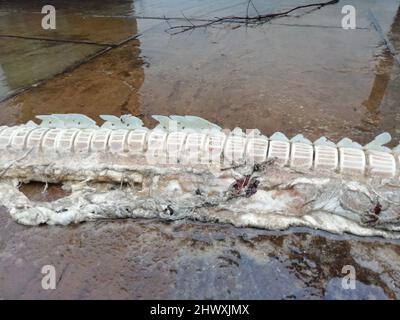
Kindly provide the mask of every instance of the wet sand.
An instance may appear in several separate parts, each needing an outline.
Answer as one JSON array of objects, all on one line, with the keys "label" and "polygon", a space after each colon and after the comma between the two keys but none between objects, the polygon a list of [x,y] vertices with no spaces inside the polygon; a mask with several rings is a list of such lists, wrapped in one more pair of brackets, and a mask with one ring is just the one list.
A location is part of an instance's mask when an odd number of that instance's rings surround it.
[{"label": "wet sand", "polygon": [[[132,113],[151,125],[150,114],[196,114],[225,127],[259,128],[266,135],[280,130],[290,136],[300,132],[312,140],[324,135],[336,141],[344,136],[365,143],[382,131],[389,131],[398,143],[400,136],[400,94],[399,67],[365,17],[367,10],[371,8],[395,47],[400,52],[400,15],[397,2],[387,0],[384,7],[379,1],[351,1],[358,11],[356,30],[342,30],[340,26],[342,4],[275,20],[262,26],[234,28],[228,25],[171,36],[164,31],[170,26],[164,21],[136,17],[164,16],[214,17],[218,15],[243,14],[246,2],[222,0],[201,4],[195,1],[174,1],[169,3],[155,1],[79,2],[69,5],[64,1],[55,1],[59,23],[56,31],[48,33],[40,28],[40,1],[17,3],[0,0],[0,49],[0,78],[0,119],[0,124],[18,124],[34,119],[34,115],[55,112],[80,112],[97,119],[98,115]],[[181,221],[168,224],[153,220],[102,221],[67,227],[43,227],[29,228],[15,224],[3,209],[0,213],[0,298],[277,298],[399,298],[399,243],[387,243],[377,239],[362,239],[349,236],[340,237],[309,230],[295,230],[279,233]],[[41,288],[41,267],[47,264],[57,266],[58,288],[50,292]],[[357,290],[342,290],[342,270],[344,264],[354,265],[357,273]],[[298,5],[293,1],[254,2],[258,9],[270,12]],[[79,66],[82,59],[89,59],[102,50],[108,51]],[[136,38],[114,48],[110,47],[131,38]],[[61,42],[27,38],[50,38]],[[58,193],[51,188],[49,198]]]},{"label": "wet sand", "polygon": [[[383,242],[378,239],[356,239],[349,236],[336,236],[304,230],[274,233],[255,229],[239,229],[226,225],[205,224],[185,221],[166,223],[153,220],[128,220],[102,221],[67,227],[46,227],[28,228],[14,224],[3,211],[1,216],[0,293],[2,298],[50,299],[181,299],[395,299],[400,297],[400,250],[398,244]],[[43,290],[41,286],[42,277],[41,268],[45,265],[54,265],[56,269],[57,285],[56,290]],[[342,268],[345,264],[354,266],[357,276],[356,290],[342,290]]]}]

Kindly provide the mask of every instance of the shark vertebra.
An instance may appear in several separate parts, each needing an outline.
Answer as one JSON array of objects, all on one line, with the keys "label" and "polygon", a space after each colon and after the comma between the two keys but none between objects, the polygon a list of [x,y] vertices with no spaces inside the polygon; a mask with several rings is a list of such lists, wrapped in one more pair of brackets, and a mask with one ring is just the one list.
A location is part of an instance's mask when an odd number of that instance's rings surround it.
[{"label": "shark vertebra", "polygon": [[200,161],[204,163],[209,161],[215,164],[255,163],[273,159],[278,164],[298,169],[309,169],[326,170],[346,174],[364,174],[386,178],[394,178],[398,172],[400,152],[382,146],[391,140],[389,133],[380,134],[375,140],[363,147],[347,138],[343,139],[336,145],[322,137],[313,144],[300,134],[290,140],[280,132],[275,133],[269,138],[251,131],[246,135],[238,128],[231,132],[224,132],[217,126],[197,117],[191,116],[152,116],[161,123],[153,130],[145,128],[141,120],[130,115],[119,117],[104,115],[100,117],[106,122],[100,127],[92,120],[82,115],[66,115],[54,114],[49,116],[37,116],[43,122],[36,127],[31,124],[12,127],[0,127],[0,149],[15,150],[26,150],[31,148],[38,152],[77,153],[87,152],[140,153],[151,151],[148,156],[152,157],[151,161],[173,163],[179,161]]},{"label": "shark vertebra", "polygon": [[[0,188],[0,200],[7,206],[15,219],[23,223],[34,224],[41,220],[43,214],[48,214],[48,223],[58,223],[61,215],[55,215],[55,204],[33,205],[16,191],[11,194],[22,201],[22,205],[5,196],[6,190],[13,190],[8,183],[13,180],[66,183],[83,181],[87,183],[106,182],[112,184],[128,183],[131,187],[140,185],[139,191],[124,193],[123,199],[116,197],[114,205],[119,208],[129,200],[142,203],[144,193],[147,199],[140,208],[129,209],[126,216],[152,211],[146,206],[153,202],[155,212],[165,205],[174,202],[174,212],[205,212],[205,206],[231,211],[268,213],[289,212],[306,217],[309,212],[330,212],[357,222],[358,234],[373,234],[400,238],[397,216],[400,216],[400,150],[384,147],[391,139],[389,133],[383,133],[365,147],[344,137],[337,145],[323,137],[313,143],[301,135],[288,139],[283,133],[277,132],[269,138],[256,130],[224,130],[206,120],[193,116],[152,116],[160,123],[153,129],[144,127],[141,120],[131,115],[118,117],[102,115],[105,124],[100,125],[83,115],[67,115],[53,114],[48,116],[37,116],[43,122],[37,125],[33,123],[11,127],[0,127],[0,180],[9,187]],[[64,209],[70,212],[74,208],[74,221],[88,220],[95,216],[104,217],[108,201],[97,196],[87,205],[77,209],[75,203],[70,203],[71,208]],[[381,226],[370,231],[363,223],[364,216],[371,214],[375,203],[383,204],[382,215],[373,217]],[[332,231],[329,227],[308,218],[292,218],[290,225],[305,225],[316,226]],[[90,213],[92,203],[96,203],[96,214]],[[278,203],[276,199],[283,193],[287,196]],[[238,195],[242,195],[249,200],[235,200]],[[345,231],[347,227],[343,225],[339,229]],[[231,206],[232,200],[238,207]],[[297,207],[297,202],[304,206]],[[234,224],[241,225],[237,220]]]}]

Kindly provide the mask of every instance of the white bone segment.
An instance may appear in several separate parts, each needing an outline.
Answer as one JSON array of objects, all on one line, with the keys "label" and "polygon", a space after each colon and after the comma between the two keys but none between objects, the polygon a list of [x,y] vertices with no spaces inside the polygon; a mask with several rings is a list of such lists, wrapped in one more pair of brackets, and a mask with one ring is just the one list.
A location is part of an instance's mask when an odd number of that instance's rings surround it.
[{"label": "white bone segment", "polygon": [[166,145],[166,149],[169,163],[176,163],[180,160],[182,152],[184,148],[185,140],[187,135],[185,132],[181,131],[176,131],[178,132],[173,132],[169,133],[167,138]]},{"label": "white bone segment", "polygon": [[51,129],[42,127],[44,128],[39,128],[32,131],[30,133],[27,140],[26,147],[29,149],[33,149],[37,150],[40,149],[42,142],[42,140],[44,136],[47,132],[51,130]]},{"label": "white bone segment", "polygon": [[246,144],[246,138],[242,136],[236,135],[230,135],[227,139],[225,144],[223,156],[224,158],[224,162],[228,164],[232,164],[237,163],[244,159],[245,150]]},{"label": "white bone segment", "polygon": [[204,149],[205,144],[207,137],[207,135],[202,133],[190,133],[187,135],[186,142],[184,148],[184,156],[183,156],[187,163],[193,162],[197,163],[201,160],[201,156]]},{"label": "white bone segment", "polygon": [[246,150],[246,161],[249,163],[260,163],[265,161],[267,157],[268,148],[269,142],[268,143],[268,138],[264,136],[260,136],[254,137],[253,135],[249,135],[251,136],[247,139]]},{"label": "white bone segment", "polygon": [[103,152],[107,150],[108,144],[108,140],[111,133],[111,130],[105,129],[100,129],[95,131],[92,137],[91,142],[90,151],[99,152]]},{"label": "white bone segment", "polygon": [[33,149],[37,151],[66,153],[75,152],[102,152],[140,154],[154,156],[157,163],[181,163],[184,159],[188,164],[207,163],[230,165],[242,163],[260,163],[272,158],[281,166],[289,166],[296,169],[310,169],[336,171],[345,174],[353,174],[384,178],[395,178],[400,172],[400,145],[392,150],[384,146],[391,138],[389,133],[382,133],[363,147],[359,144],[347,138],[342,139],[337,145],[323,137],[312,143],[300,134],[289,140],[283,133],[275,132],[270,139],[255,129],[246,135],[241,128],[236,128],[227,134],[217,126],[202,118],[191,116],[152,116],[160,123],[153,131],[144,127],[142,120],[131,115],[115,116],[100,116],[106,121],[100,129],[92,119],[78,114],[54,114],[38,116],[43,121],[39,126],[31,121],[24,125],[9,127],[0,125],[0,149],[16,150]]},{"label": "white bone segment", "polygon": [[81,114],[52,114],[53,117],[59,119],[63,124],[62,126],[66,128],[93,128],[97,127],[96,122],[90,118],[85,115]]},{"label": "white bone segment", "polygon": [[10,146],[13,138],[15,134],[19,131],[20,128],[18,127],[9,127],[1,131],[0,136],[0,149],[4,149]]},{"label": "white bone segment", "polygon": [[375,139],[366,145],[365,144],[364,149],[369,150],[381,151],[386,152],[390,152],[390,148],[383,146],[391,141],[391,136],[389,133],[385,132],[384,132],[375,137]]},{"label": "white bone segment", "polygon": [[[169,117],[161,115],[152,115],[152,118],[159,122],[158,126],[155,128],[159,128],[161,129],[168,130],[169,128],[171,120],[172,121]],[[175,121],[174,121],[175,123],[177,122]]]},{"label": "white bone segment", "polygon": [[302,143],[298,143],[294,142],[296,143],[292,143],[291,148],[290,167],[301,169],[308,169],[312,168],[313,164],[313,157],[314,151],[313,146],[308,144]]},{"label": "white bone segment", "polygon": [[204,129],[209,130],[220,131],[221,129],[221,127],[202,118],[195,116],[186,115],[185,117],[189,122],[189,127],[195,129]]},{"label": "white bone segment", "polygon": [[398,177],[400,180],[400,153],[396,153],[395,156],[396,160],[397,172]]},{"label": "white bone segment", "polygon": [[369,174],[373,176],[380,176],[386,178],[391,178],[395,176],[396,172],[396,162],[394,156],[391,154],[386,152],[374,151],[370,150],[367,154],[369,167]]},{"label": "white bone segment", "polygon": [[222,153],[224,149],[225,142],[227,139],[226,133],[220,132],[218,133],[213,133],[208,136],[207,137],[205,144],[205,146],[203,158],[206,162],[219,163],[220,163]]},{"label": "white bone segment", "polygon": [[58,135],[56,142],[56,150],[59,152],[66,153],[73,152],[74,150],[74,141],[77,134],[80,130],[74,128],[70,128],[68,129],[62,130]]},{"label": "white bone segment", "polygon": [[277,141],[282,141],[289,142],[289,140],[283,133],[279,132],[275,132],[271,137],[270,140]]},{"label": "white bone segment", "polygon": [[38,115],[35,117],[43,121],[40,124],[41,127],[48,128],[59,128],[64,127],[64,122],[59,118],[53,115]]},{"label": "white bone segment", "polygon": [[136,129],[138,130],[130,131],[130,132],[127,138],[127,147],[129,152],[132,153],[139,153],[143,152],[147,149],[146,146],[146,142],[148,131],[144,129]]},{"label": "white bone segment", "polygon": [[127,137],[129,133],[129,130],[121,129],[117,130],[112,130],[108,141],[108,149],[113,153],[121,153],[125,151],[126,151],[126,143]]},{"label": "white bone segment", "polygon": [[301,134],[297,134],[297,135],[293,137],[290,141],[290,142],[294,143],[294,142],[306,144],[310,145],[312,144],[311,141],[306,138]]},{"label": "white bone segment", "polygon": [[351,174],[364,174],[366,167],[366,160],[365,153],[361,149],[345,148],[339,148],[340,157],[339,155],[340,163],[339,165],[340,169],[340,173]]},{"label": "white bone segment", "polygon": [[143,126],[143,121],[140,119],[130,114],[126,115],[123,115],[119,118],[121,118],[121,122],[125,125],[125,127],[132,130],[140,128]]},{"label": "white bone segment", "polygon": [[90,146],[93,134],[98,130],[90,129],[86,129],[84,130],[79,130],[75,138],[74,145],[74,151],[79,152],[88,153],[90,150]]},{"label": "white bone segment", "polygon": [[148,149],[151,150],[161,150],[161,151],[165,150],[165,146],[167,137],[167,133],[164,131],[155,130],[150,133],[148,139]]},{"label": "white bone segment", "polygon": [[337,147],[341,148],[358,149],[362,149],[362,147],[359,143],[355,142],[348,138],[343,138],[337,143]]},{"label": "white bone segment", "polygon": [[283,166],[287,165],[289,161],[290,149],[290,143],[286,141],[276,140],[271,140],[269,144],[268,157],[270,159],[276,159],[276,163],[279,165]]},{"label": "white bone segment", "polygon": [[148,146],[147,144],[148,152],[148,160],[155,161],[166,161],[166,148],[167,132],[166,132],[162,130],[154,130],[149,134],[148,139]]},{"label": "white bone segment", "polygon": [[11,147],[18,150],[22,150],[26,148],[27,139],[31,131],[35,130],[35,128],[33,127],[21,127],[12,138]]},{"label": "white bone segment", "polygon": [[100,118],[104,120],[105,121],[101,127],[105,129],[108,129],[119,128],[120,125],[121,127],[121,119],[113,115],[100,115]]},{"label": "white bone segment", "polygon": [[169,126],[173,125],[176,126],[176,130],[183,130],[188,128],[189,126],[190,128],[190,123],[184,116],[172,115],[169,118],[172,120],[169,122]]},{"label": "white bone segment", "polygon": [[321,137],[315,141],[314,140],[314,144],[315,146],[320,145],[327,146],[335,148],[337,148],[336,144],[326,138],[326,137],[323,136]]},{"label": "white bone segment", "polygon": [[63,132],[64,130],[60,128],[56,128],[54,129],[50,129],[44,136],[42,142],[41,147],[43,151],[47,151],[51,152],[52,151],[54,152],[56,149],[56,144],[57,136]]},{"label": "white bone segment", "polygon": [[143,124],[142,120],[133,116],[129,114],[130,115],[123,115],[119,118],[115,116],[111,115],[100,115],[101,120],[102,119],[106,121],[105,122],[101,127],[105,129],[128,129],[133,130],[141,127]]},{"label": "white bone segment", "polygon": [[9,127],[6,126],[0,126],[0,135],[1,133],[1,132],[7,128]]},{"label": "white bone segment", "polygon": [[332,147],[327,145],[314,145],[314,168],[318,170],[336,171],[339,162],[338,157],[338,150],[336,147]]}]

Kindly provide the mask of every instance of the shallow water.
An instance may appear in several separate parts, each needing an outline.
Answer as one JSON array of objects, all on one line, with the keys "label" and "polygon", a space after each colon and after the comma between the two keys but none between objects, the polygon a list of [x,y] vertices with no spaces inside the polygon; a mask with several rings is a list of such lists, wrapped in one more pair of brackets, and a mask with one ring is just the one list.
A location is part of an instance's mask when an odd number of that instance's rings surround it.
[{"label": "shallow water", "polygon": [[[366,13],[371,9],[396,49],[400,51],[400,15],[397,1],[348,1],[357,8],[357,30],[340,29],[341,4],[276,20],[263,26],[234,28],[228,25],[171,36],[164,31],[170,27],[165,21],[142,18],[156,16],[184,16],[201,18],[245,13],[246,1],[145,0],[122,1],[55,1],[58,28],[54,31],[46,31],[40,28],[40,1],[0,1],[0,101],[0,124],[17,124],[33,119],[35,115],[52,112],[80,112],[95,118],[100,114],[135,114],[151,125],[150,114],[196,114],[226,127],[258,128],[268,135],[278,130],[290,135],[301,133],[312,139],[325,135],[335,140],[347,136],[364,144],[385,129],[398,141],[400,137],[400,92],[399,67],[385,48],[378,34],[370,28]],[[293,230],[283,233],[234,228],[230,226],[179,222],[167,223],[151,220],[103,221],[64,228],[52,227],[29,228],[16,225],[3,210],[0,216],[0,298],[289,298],[399,298],[399,243],[385,243],[377,239],[363,239],[347,236],[339,237],[308,230]],[[55,264],[59,279],[57,291],[41,290],[41,267],[46,264]],[[354,265],[357,273],[357,290],[342,290],[342,270],[344,264]],[[269,12],[299,5],[298,1],[253,1],[259,10]],[[103,50],[107,52],[67,72],[62,72]],[[109,51],[110,46],[135,36],[133,40]],[[31,38],[47,38],[58,42]]]}]

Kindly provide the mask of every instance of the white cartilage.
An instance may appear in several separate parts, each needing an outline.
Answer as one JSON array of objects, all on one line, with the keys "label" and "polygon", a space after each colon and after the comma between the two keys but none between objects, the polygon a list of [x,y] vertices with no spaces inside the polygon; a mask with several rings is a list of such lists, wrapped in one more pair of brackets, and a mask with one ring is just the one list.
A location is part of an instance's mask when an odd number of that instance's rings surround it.
[{"label": "white cartilage", "polygon": [[396,162],[394,156],[390,153],[371,150],[367,152],[368,162],[368,171],[370,175],[374,176],[378,176],[386,178],[391,178],[395,176],[396,172]]},{"label": "white cartilage", "polygon": [[112,130],[104,129],[100,129],[95,131],[92,137],[91,141],[90,152],[103,152],[107,150],[108,144],[108,140]]},{"label": "white cartilage", "polygon": [[309,139],[305,138],[302,134],[298,134],[291,139],[290,140],[291,143],[300,143],[308,145],[312,145],[312,143]]},{"label": "white cartilage", "polygon": [[394,153],[394,156],[396,160],[397,172],[396,171],[397,177],[400,181],[400,153]]},{"label": "white cartilage", "polygon": [[174,115],[170,115],[169,117],[171,120],[170,124],[175,123],[173,124],[176,128],[175,130],[179,131],[184,130],[190,128],[190,123],[184,116]]},{"label": "white cartilage", "polygon": [[167,132],[166,132],[162,130],[154,130],[149,134],[148,138],[147,151],[147,159],[151,159],[151,162],[165,163],[166,159],[166,148]]},{"label": "white cartilage", "polygon": [[270,141],[269,145],[268,156],[269,159],[276,159],[276,163],[283,166],[287,165],[289,161],[290,148],[290,144],[289,142],[275,140],[271,141]]},{"label": "white cartilage", "polygon": [[159,130],[154,130],[149,134],[148,141],[148,149],[153,150],[165,150],[165,145],[167,137],[167,132]]},{"label": "white cartilage", "polygon": [[65,129],[60,133],[59,134],[56,140],[56,149],[58,152],[67,153],[72,153],[74,150],[74,140],[77,134],[81,130],[74,128],[68,128],[70,129]]},{"label": "white cartilage", "polygon": [[125,115],[123,115],[119,118],[115,116],[111,115],[100,115],[100,118],[106,121],[102,124],[101,128],[108,129],[116,130],[117,129],[125,129],[134,130],[139,128],[142,127],[143,123],[140,119],[129,114]]},{"label": "white cartilage", "polygon": [[30,133],[27,140],[26,147],[28,149],[40,149],[42,142],[43,138],[47,132],[51,130],[52,129],[47,128],[43,128],[39,127],[41,128],[35,129],[32,131]]},{"label": "white cartilage", "polygon": [[299,143],[295,142],[291,144],[290,167],[298,169],[308,169],[312,168],[313,164],[313,157],[314,153],[313,146],[309,144],[303,143]]},{"label": "white cartilage", "polygon": [[186,123],[185,122],[186,128],[187,128],[195,130],[203,130],[212,131],[216,132],[221,131],[221,128],[217,125],[209,121],[199,117],[195,116],[185,115]]},{"label": "white cartilage", "polygon": [[187,136],[184,148],[183,155],[184,160],[185,159],[186,163],[199,163],[204,147],[207,137],[207,135],[202,133],[189,133]]},{"label": "white cartilage", "polygon": [[166,116],[162,115],[152,115],[152,118],[159,122],[159,123],[156,127],[156,129],[160,129],[160,131],[165,130],[170,131],[174,125],[177,129],[177,122],[174,120],[173,120]]},{"label": "white cartilage", "polygon": [[59,117],[52,115],[38,115],[35,117],[41,120],[40,126],[44,128],[60,128],[64,127],[64,123]]},{"label": "white cartilage", "polygon": [[21,150],[25,149],[27,141],[27,139],[31,131],[35,130],[35,128],[33,127],[22,127],[21,129],[16,132],[12,139],[11,146],[14,149]]},{"label": "white cartilage", "polygon": [[338,149],[335,147],[330,146],[326,145],[314,145],[314,167],[316,170],[320,170],[335,171],[338,167],[339,160],[338,157]]},{"label": "white cartilage", "polygon": [[125,151],[127,151],[126,144],[127,137],[129,133],[129,130],[119,129],[117,130],[112,130],[108,142],[108,149],[109,149],[111,153],[121,153]]},{"label": "white cartilage", "polygon": [[181,131],[176,131],[178,132],[173,132],[169,133],[167,139],[166,143],[166,147],[168,159],[168,163],[178,163],[180,159],[182,151],[184,147],[185,141],[187,135],[185,132]]},{"label": "white cartilage", "polygon": [[63,123],[62,127],[67,128],[78,128],[82,129],[91,128],[98,128],[95,121],[85,115],[81,114],[74,114],[70,113],[72,114],[52,114],[52,116],[58,119]]},{"label": "white cartilage", "polygon": [[225,144],[224,151],[223,155],[225,164],[234,164],[244,160],[245,151],[246,143],[246,138],[242,136],[238,135],[230,135],[227,139]]},{"label": "white cartilage", "polygon": [[215,164],[220,164],[221,159],[221,155],[224,149],[225,142],[227,138],[226,134],[222,132],[218,133],[213,133],[207,136],[201,161],[206,163],[211,162]]},{"label": "white cartilage", "polygon": [[265,161],[267,157],[268,148],[269,142],[267,137],[265,136],[257,136],[255,137],[250,135],[247,139],[246,150],[246,162],[252,164],[257,163],[261,163]]},{"label": "white cartilage", "polygon": [[362,149],[362,146],[358,143],[346,137],[342,139],[336,144],[338,148],[359,149]]},{"label": "white cartilage", "polygon": [[10,146],[13,138],[16,133],[20,130],[20,127],[8,127],[0,132],[0,149],[4,149]]},{"label": "white cartilage", "polygon": [[367,150],[377,151],[384,152],[391,152],[390,148],[383,146],[387,144],[391,141],[391,135],[387,132],[383,132],[374,138],[374,140],[364,146],[364,149]]},{"label": "white cartilage", "polygon": [[366,167],[366,159],[364,151],[360,149],[346,148],[339,148],[339,163],[340,173],[351,174],[364,174]]},{"label": "white cartilage", "polygon": [[44,136],[42,142],[41,147],[43,151],[53,151],[53,153],[56,149],[56,144],[57,136],[63,132],[64,132],[64,129],[58,128],[54,129],[50,129]]},{"label": "white cartilage", "polygon": [[146,129],[136,129],[138,130],[130,131],[130,132],[127,138],[127,144],[128,152],[131,153],[135,153],[135,154],[144,152],[146,149],[146,140],[148,132],[148,130]]},{"label": "white cartilage", "polygon": [[74,145],[74,152],[78,152],[87,153],[90,151],[91,140],[93,135],[97,130],[89,129],[85,129],[83,130],[79,130],[75,138]]},{"label": "white cartilage", "polygon": [[7,128],[10,128],[7,126],[0,126],[0,135],[1,133],[1,132]]}]

